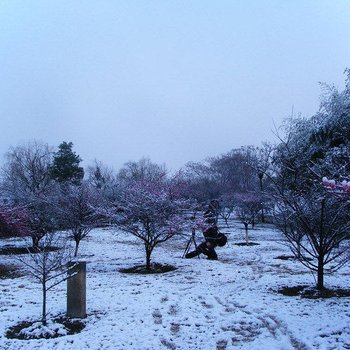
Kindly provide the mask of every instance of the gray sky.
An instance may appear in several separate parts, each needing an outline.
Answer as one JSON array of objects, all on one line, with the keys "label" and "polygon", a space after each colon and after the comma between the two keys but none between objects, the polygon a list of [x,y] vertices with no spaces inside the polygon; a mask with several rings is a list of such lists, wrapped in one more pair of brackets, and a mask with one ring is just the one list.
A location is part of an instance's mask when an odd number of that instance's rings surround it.
[{"label": "gray sky", "polygon": [[263,140],[273,140],[272,129],[291,113],[293,104],[295,113],[311,116],[317,111],[320,93],[319,81],[330,83],[342,89],[344,85],[344,69],[350,66],[350,0],[292,0],[190,1],[142,0],[106,1],[101,0],[37,1],[0,0],[0,123],[1,127],[0,152],[1,157],[11,146],[33,139],[38,139],[56,147],[63,141],[72,141],[76,152],[84,159],[84,166],[91,164],[95,158],[118,170],[128,160],[138,160],[145,155],[175,171],[189,161],[200,161],[209,156],[217,155],[243,145],[259,145]]}]

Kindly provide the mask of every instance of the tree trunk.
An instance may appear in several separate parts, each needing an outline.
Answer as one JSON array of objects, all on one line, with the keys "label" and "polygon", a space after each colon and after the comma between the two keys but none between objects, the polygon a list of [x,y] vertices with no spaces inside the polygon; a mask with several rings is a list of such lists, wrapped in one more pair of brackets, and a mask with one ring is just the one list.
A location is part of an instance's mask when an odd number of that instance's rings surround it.
[{"label": "tree trunk", "polygon": [[248,234],[248,223],[244,223],[245,229],[245,233],[246,245],[249,245]]},{"label": "tree trunk", "polygon": [[37,249],[39,245],[39,241],[40,239],[36,236],[33,235],[32,238],[32,247],[35,251]]},{"label": "tree trunk", "polygon": [[300,240],[297,240],[297,257],[300,261],[302,257],[301,254],[301,247]]},{"label": "tree trunk", "polygon": [[146,253],[146,268],[147,270],[151,270],[151,259],[152,247],[151,247],[147,245],[145,245]]},{"label": "tree trunk", "polygon": [[46,292],[47,294],[46,286],[46,282],[43,282],[42,287],[43,296],[42,313],[42,323],[45,327],[47,323],[46,316],[46,303],[47,297]]},{"label": "tree trunk", "polygon": [[75,240],[75,248],[74,257],[77,257],[78,251],[80,240]]},{"label": "tree trunk", "polygon": [[251,225],[253,230],[255,227],[255,219],[252,219]]},{"label": "tree trunk", "polygon": [[[260,190],[262,194],[263,190],[263,183],[262,181],[264,173],[263,175],[263,173],[259,173],[260,186]],[[261,222],[264,223],[265,223],[265,221],[264,208],[262,204],[261,211]]]},{"label": "tree trunk", "polygon": [[320,256],[318,258],[318,262],[317,279],[317,289],[319,290],[323,290],[324,288],[324,263],[323,258],[324,257]]}]

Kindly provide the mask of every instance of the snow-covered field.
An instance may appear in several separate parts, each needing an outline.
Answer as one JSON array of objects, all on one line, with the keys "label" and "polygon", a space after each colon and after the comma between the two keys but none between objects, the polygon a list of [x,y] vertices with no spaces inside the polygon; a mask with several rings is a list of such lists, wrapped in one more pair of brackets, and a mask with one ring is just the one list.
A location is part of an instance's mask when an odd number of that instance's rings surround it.
[{"label": "snow-covered field", "polygon": [[[7,328],[23,320],[40,318],[41,308],[41,286],[28,277],[0,280],[0,349],[22,350],[27,349],[77,350],[162,349],[270,349],[350,349],[350,298],[336,298],[315,300],[284,296],[275,292],[279,287],[286,285],[315,284],[313,276],[297,262],[274,259],[281,255],[290,255],[288,248],[281,244],[282,238],[271,226],[259,226],[250,233],[251,240],[260,245],[243,247],[233,244],[244,240],[244,234],[238,223],[233,223],[231,228],[221,230],[229,233],[229,243],[223,248],[218,248],[219,261],[210,261],[203,258],[187,260],[181,258],[187,240],[175,240],[155,249],[152,261],[174,265],[179,269],[164,274],[140,275],[119,273],[118,269],[143,263],[144,251],[132,237],[106,230],[96,230],[81,244],[80,253],[87,258],[87,301],[88,315],[85,329],[79,334],[47,340],[32,340],[28,341],[7,339],[4,335]],[[66,284],[62,283],[50,292],[48,298],[48,307],[51,315],[63,314],[66,309]],[[349,287],[349,268],[347,267],[333,276],[326,276],[326,286]],[[2,256],[2,261],[9,261],[12,257]]]}]

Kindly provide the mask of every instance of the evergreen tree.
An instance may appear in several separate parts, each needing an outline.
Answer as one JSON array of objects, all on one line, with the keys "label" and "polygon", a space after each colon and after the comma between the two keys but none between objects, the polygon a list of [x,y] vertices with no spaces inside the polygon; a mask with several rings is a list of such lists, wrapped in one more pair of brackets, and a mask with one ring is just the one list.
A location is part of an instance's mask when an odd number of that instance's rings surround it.
[{"label": "evergreen tree", "polygon": [[80,184],[84,176],[84,169],[81,167],[79,165],[82,160],[79,155],[78,155],[72,150],[73,144],[72,142],[62,142],[58,147],[59,149],[54,155],[53,163],[51,169],[51,177],[55,180],[59,182],[69,182],[76,185]]}]

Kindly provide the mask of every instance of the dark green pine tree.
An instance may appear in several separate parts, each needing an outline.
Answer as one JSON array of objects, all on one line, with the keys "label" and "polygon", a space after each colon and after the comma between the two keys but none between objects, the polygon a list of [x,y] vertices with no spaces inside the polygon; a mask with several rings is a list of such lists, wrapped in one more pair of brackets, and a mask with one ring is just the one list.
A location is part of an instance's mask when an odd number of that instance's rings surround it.
[{"label": "dark green pine tree", "polygon": [[58,147],[59,151],[55,152],[53,162],[51,169],[51,177],[55,180],[59,182],[69,182],[77,185],[80,184],[84,176],[84,169],[81,167],[79,165],[82,160],[79,155],[78,155],[72,150],[73,144],[72,142],[62,142]]}]

